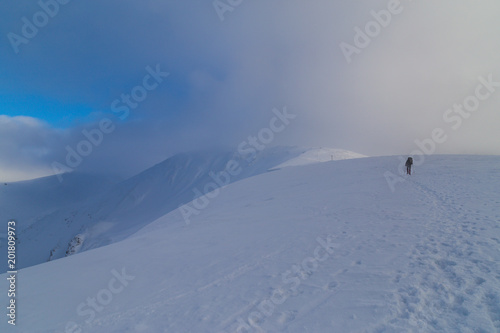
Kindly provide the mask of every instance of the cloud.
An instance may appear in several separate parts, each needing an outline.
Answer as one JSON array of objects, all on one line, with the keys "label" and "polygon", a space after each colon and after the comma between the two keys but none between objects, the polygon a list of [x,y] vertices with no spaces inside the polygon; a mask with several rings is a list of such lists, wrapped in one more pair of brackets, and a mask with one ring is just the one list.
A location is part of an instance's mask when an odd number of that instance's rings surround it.
[{"label": "cloud", "polygon": [[57,143],[64,137],[64,133],[51,129],[48,125],[37,119],[23,116],[11,117],[0,115],[0,181],[13,181],[34,178],[48,175],[53,173],[48,164],[58,147]]},{"label": "cloud", "polygon": [[[427,138],[435,127],[441,127],[449,131],[449,140],[437,148],[440,153],[500,153],[500,148],[496,142],[500,91],[483,103],[458,131],[452,131],[442,118],[445,111],[474,92],[479,76],[493,75],[500,82],[496,56],[500,51],[498,12],[500,5],[495,0],[482,1],[480,5],[465,0],[432,2],[401,1],[402,12],[392,16],[391,20],[348,64],[340,46],[342,42],[354,44],[355,27],[362,29],[374,18],[372,13],[387,9],[389,1],[336,2],[321,0],[310,2],[296,0],[262,1],[245,1],[225,14],[225,20],[221,22],[210,1],[195,0],[187,2],[146,0],[140,1],[112,1],[84,3],[73,1],[59,8],[58,14],[15,54],[6,37],[0,47],[0,60],[7,65],[0,84],[7,97],[40,95],[67,105],[83,105],[95,113],[76,123],[63,134],[47,125],[25,129],[28,137],[42,133],[52,140],[39,141],[46,155],[33,151],[32,155],[10,153],[11,164],[20,163],[45,168],[51,161],[64,159],[66,145],[74,146],[81,140],[83,128],[92,128],[101,117],[110,117],[118,127],[78,169],[112,171],[127,175],[147,167],[177,151],[202,148],[214,145],[236,145],[267,124],[273,107],[287,106],[298,118],[275,143],[340,147],[366,154],[406,154],[415,149],[415,140]],[[112,102],[141,82],[145,74],[145,67],[159,65],[171,75],[121,122],[111,111]],[[0,5],[2,34],[21,31],[23,15],[29,18],[40,8],[36,2],[24,0]],[[60,112],[63,118],[70,110],[41,111],[38,118],[45,119],[47,112]]]}]

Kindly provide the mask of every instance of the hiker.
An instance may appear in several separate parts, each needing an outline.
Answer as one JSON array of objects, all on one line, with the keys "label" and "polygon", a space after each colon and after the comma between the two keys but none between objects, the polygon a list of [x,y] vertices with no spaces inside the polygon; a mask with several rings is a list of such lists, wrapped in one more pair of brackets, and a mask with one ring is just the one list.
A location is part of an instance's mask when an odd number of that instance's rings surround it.
[{"label": "hiker", "polygon": [[408,157],[408,158],[405,164],[407,173],[409,175],[411,175],[411,169],[413,162],[413,161],[412,157]]}]

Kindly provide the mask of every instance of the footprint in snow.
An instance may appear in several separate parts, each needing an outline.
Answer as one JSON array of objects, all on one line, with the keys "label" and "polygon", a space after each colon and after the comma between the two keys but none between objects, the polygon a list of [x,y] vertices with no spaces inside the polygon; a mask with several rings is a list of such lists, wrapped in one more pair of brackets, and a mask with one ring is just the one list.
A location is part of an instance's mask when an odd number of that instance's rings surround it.
[{"label": "footprint in snow", "polygon": [[489,293],[485,295],[485,303],[488,309],[489,313],[490,316],[493,322],[500,322],[500,297],[498,294],[494,293]]},{"label": "footprint in snow", "polygon": [[456,266],[458,264],[455,262],[450,260],[442,259],[440,260],[436,260],[436,265],[440,268],[444,270],[448,269],[448,267]]},{"label": "footprint in snow", "polygon": [[476,285],[479,285],[477,286],[484,284],[482,283],[486,282],[486,280],[480,277],[479,277],[475,278],[475,280]]},{"label": "footprint in snow", "polygon": [[500,244],[500,240],[496,238],[490,238],[493,240],[498,244]]}]

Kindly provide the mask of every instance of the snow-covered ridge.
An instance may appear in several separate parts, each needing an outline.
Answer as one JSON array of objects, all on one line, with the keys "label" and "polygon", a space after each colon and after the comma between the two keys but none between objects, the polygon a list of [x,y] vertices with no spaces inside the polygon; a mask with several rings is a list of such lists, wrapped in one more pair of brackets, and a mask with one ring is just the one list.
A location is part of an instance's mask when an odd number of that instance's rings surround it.
[{"label": "snow-covered ridge", "polygon": [[367,156],[350,151],[347,150],[330,148],[320,147],[322,148],[313,148],[305,150],[302,154],[283,163],[272,168],[277,169],[287,167],[296,166],[300,166],[318,163],[333,161],[350,159],[361,158],[367,157]]},{"label": "snow-covered ridge", "polygon": [[[243,156],[236,151],[196,152],[178,154],[120,183],[109,181],[98,176],[71,174],[64,176],[65,182],[59,183],[56,176],[33,181],[3,185],[0,189],[0,197],[5,196],[0,205],[6,204],[2,211],[4,220],[15,218],[19,229],[18,235],[23,245],[19,249],[19,268],[27,267],[73,254],[113,243],[124,239],[161,216],[196,198],[195,188],[203,194],[205,186],[214,181],[210,174],[223,171],[230,160],[236,161],[241,168],[241,173],[230,179],[230,183],[249,177],[266,172],[272,167],[298,156],[304,150],[294,147],[273,147],[249,156]],[[6,271],[6,263],[2,261],[0,265],[0,271]],[[0,252],[6,244],[0,241]],[[75,246],[76,237],[81,241]]]},{"label": "snow-covered ridge", "polygon": [[118,183],[120,181],[117,177],[109,176],[75,173],[64,175],[64,181],[61,183],[56,176],[51,176],[25,181],[0,183],[0,221],[5,221],[9,219],[15,219],[19,226],[27,227],[38,220],[42,217],[50,214],[62,208],[78,204],[96,195]]}]

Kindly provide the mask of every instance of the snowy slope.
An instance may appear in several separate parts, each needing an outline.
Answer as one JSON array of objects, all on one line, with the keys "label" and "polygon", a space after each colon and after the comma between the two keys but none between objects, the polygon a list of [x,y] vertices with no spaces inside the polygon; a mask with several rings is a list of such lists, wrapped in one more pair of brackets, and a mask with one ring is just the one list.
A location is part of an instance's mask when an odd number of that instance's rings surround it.
[{"label": "snowy slope", "polygon": [[367,157],[367,156],[350,151],[346,150],[329,148],[322,147],[318,148],[307,149],[300,155],[285,162],[273,168],[275,169],[292,166],[298,166],[318,163],[339,160],[359,158]]},{"label": "snowy slope", "polygon": [[[73,175],[66,175],[61,185],[55,176],[39,181],[31,181],[21,195],[13,195],[4,191],[9,207],[17,207],[22,214],[9,212],[4,216],[4,220],[15,218],[18,223],[18,234],[21,244],[18,255],[18,267],[22,268],[67,256],[82,251],[110,244],[125,238],[161,216],[196,198],[195,188],[204,194],[206,185],[213,182],[210,172],[217,174],[225,169],[227,163],[231,160],[237,161],[241,168],[241,172],[229,180],[232,182],[264,172],[276,165],[299,155],[303,150],[292,147],[276,147],[265,150],[254,156],[243,156],[234,151],[196,152],[176,155],[129,179],[113,186],[103,187],[104,180],[93,180]],[[11,189],[20,187],[24,184],[14,183],[4,187]],[[6,262],[0,261],[0,272],[6,272]],[[5,251],[6,244],[0,242],[0,251]],[[75,192],[80,194],[77,200],[72,200]]]},{"label": "snowy slope", "polygon": [[[498,332],[500,328],[500,157],[462,156],[432,156],[406,181],[397,185],[395,193],[390,190],[383,175],[387,170],[396,172],[399,161],[396,157],[363,158],[287,168],[245,179],[227,186],[187,226],[178,209],[165,215],[125,240],[63,259],[24,269],[19,272],[19,319],[16,328],[7,327],[6,320],[0,321],[0,332],[79,332],[70,328],[75,324],[85,332],[425,332]],[[0,290],[7,290],[5,274],[0,276]]]},{"label": "snowy slope", "polygon": [[64,181],[60,182],[57,176],[51,176],[33,180],[8,183],[0,183],[0,220],[4,221],[10,219],[14,219],[22,222],[26,228],[41,217],[49,214],[63,207],[77,204],[109,188],[118,182],[117,178],[109,176],[75,173],[64,175]]}]

